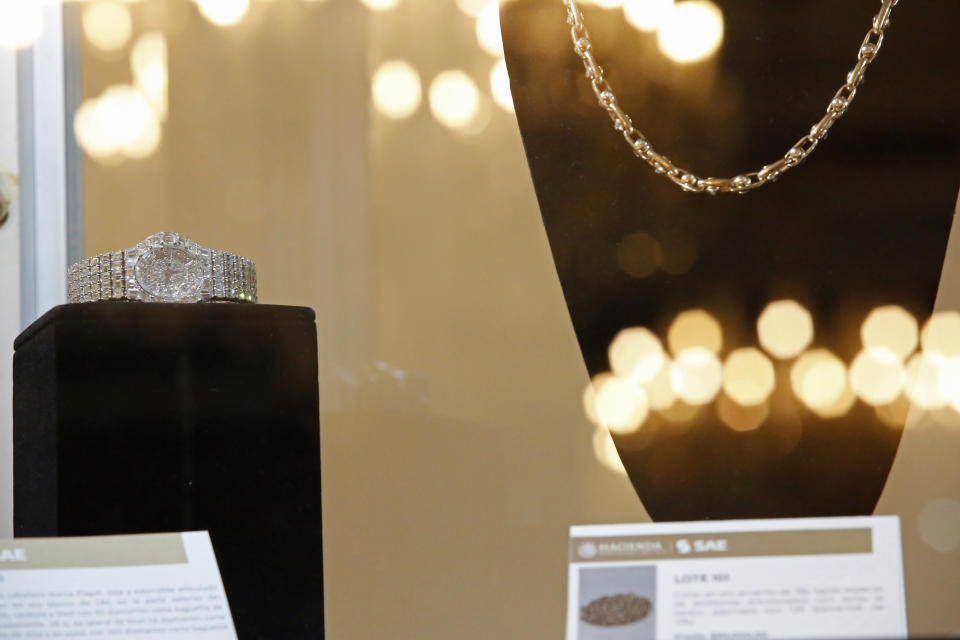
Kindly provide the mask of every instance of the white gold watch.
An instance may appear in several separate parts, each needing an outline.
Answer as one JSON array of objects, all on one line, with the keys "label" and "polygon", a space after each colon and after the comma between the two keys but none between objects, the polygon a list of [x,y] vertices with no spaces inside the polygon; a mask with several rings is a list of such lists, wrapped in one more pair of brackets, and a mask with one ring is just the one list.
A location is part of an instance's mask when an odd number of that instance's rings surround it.
[{"label": "white gold watch", "polygon": [[178,233],[162,232],[151,236],[129,249],[102,254],[81,260],[69,268],[67,276],[68,300],[72,303],[93,302],[111,300],[130,300],[148,302],[186,303],[195,302],[257,302],[256,268],[251,260],[234,254],[203,247]]}]

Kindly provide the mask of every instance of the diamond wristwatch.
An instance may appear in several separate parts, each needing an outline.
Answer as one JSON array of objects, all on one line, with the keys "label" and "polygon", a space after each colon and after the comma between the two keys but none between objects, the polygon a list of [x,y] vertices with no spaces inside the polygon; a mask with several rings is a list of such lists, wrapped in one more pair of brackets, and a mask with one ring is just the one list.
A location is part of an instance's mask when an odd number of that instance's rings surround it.
[{"label": "diamond wristwatch", "polygon": [[130,249],[102,254],[81,260],[69,268],[67,277],[68,299],[71,303],[123,300],[176,303],[229,301],[227,302],[257,302],[256,268],[253,262],[238,255],[206,248],[177,233],[161,232],[147,238]]}]

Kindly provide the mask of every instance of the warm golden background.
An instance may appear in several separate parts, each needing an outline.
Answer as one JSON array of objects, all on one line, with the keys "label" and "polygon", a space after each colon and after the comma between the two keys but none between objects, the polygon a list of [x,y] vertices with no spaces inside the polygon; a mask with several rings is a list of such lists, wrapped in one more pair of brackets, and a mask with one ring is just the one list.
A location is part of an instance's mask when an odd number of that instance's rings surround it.
[{"label": "warm golden background", "polygon": [[[595,427],[585,418],[580,398],[588,380],[567,314],[538,211],[514,115],[494,100],[490,76],[502,55],[481,48],[472,14],[486,3],[409,0],[379,11],[356,0],[253,2],[235,25],[217,26],[188,0],[148,0],[123,6],[132,18],[132,37],[107,52],[85,39],[83,69],[84,97],[95,100],[114,84],[136,84],[130,61],[142,34],[160,33],[166,41],[168,96],[158,137],[147,131],[127,160],[114,150],[85,162],[86,252],[127,247],[157,230],[176,230],[206,245],[238,252],[257,262],[262,302],[312,306],[318,314],[321,379],[327,637],[347,640],[535,638],[561,638],[565,617],[567,527],[578,523],[642,521],[646,516],[622,471],[610,470],[594,454]],[[371,94],[377,69],[394,59],[407,62],[389,85],[379,106]],[[429,89],[436,78],[446,79],[452,95],[434,115]],[[146,88],[151,87],[151,41],[146,39]],[[409,68],[419,76],[419,96],[409,83]]]}]

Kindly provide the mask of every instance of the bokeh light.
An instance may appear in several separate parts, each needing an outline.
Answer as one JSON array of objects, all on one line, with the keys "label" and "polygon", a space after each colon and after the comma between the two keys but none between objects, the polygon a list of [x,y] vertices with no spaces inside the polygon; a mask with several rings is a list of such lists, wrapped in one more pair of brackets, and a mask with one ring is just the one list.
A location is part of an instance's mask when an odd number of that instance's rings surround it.
[{"label": "bokeh light", "polygon": [[82,14],[82,25],[85,36],[89,42],[102,51],[115,51],[121,49],[129,42],[132,32],[132,20],[129,8],[122,3],[98,1],[84,6]]},{"label": "bokeh light", "polygon": [[696,309],[682,312],[675,318],[668,331],[668,342],[671,352],[676,355],[686,350],[694,348],[702,348],[717,355],[723,347],[723,336],[721,326],[717,319],[705,310]]},{"label": "bokeh light", "polygon": [[395,8],[398,4],[400,0],[360,0],[363,5],[374,11],[386,11]]},{"label": "bokeh light", "polygon": [[724,363],[723,374],[723,388],[726,395],[744,408],[764,404],[774,390],[775,384],[775,371],[772,363],[760,350],[753,348],[742,348],[731,352]]},{"label": "bokeh light", "polygon": [[868,404],[875,406],[893,402],[903,390],[906,380],[906,375],[903,364],[898,354],[885,347],[871,347],[863,350],[855,358],[850,369],[850,379],[852,387],[859,398]]},{"label": "bokeh light", "polygon": [[905,390],[908,398],[918,407],[925,410],[935,410],[946,406],[948,401],[941,391],[940,386],[940,380],[945,364],[944,360],[921,353],[915,353],[907,364],[906,371]]},{"label": "bokeh light", "polygon": [[791,385],[795,395],[809,408],[814,411],[827,410],[835,406],[843,400],[848,386],[847,368],[839,358],[826,349],[816,349],[802,354],[793,365],[791,369]]},{"label": "bokeh light", "polygon": [[381,113],[390,118],[397,119],[407,118],[413,115],[418,109],[422,99],[422,91],[420,77],[416,70],[408,63],[402,60],[394,60],[383,63],[374,73],[372,79],[372,96],[375,107]]},{"label": "bokeh light", "polygon": [[585,387],[581,397],[584,412],[589,421],[594,425],[601,426],[602,424],[596,411],[596,389],[602,382],[602,377],[611,375],[609,374],[600,374],[589,381]]},{"label": "bokeh light", "polygon": [[83,101],[75,116],[74,125],[78,143],[92,157],[103,162],[112,162],[119,158],[142,158],[150,155],[157,149],[161,137],[160,124],[156,113],[146,97],[135,87],[128,85],[114,85],[106,90],[100,97]]},{"label": "bokeh light", "polygon": [[463,129],[470,125],[479,112],[479,91],[474,81],[465,72],[458,70],[448,70],[437,75],[431,84],[429,94],[431,110],[435,118],[447,127],[454,129]]},{"label": "bokeh light", "polygon": [[919,513],[917,520],[917,530],[922,540],[932,549],[940,553],[946,554],[955,552],[960,546],[960,502],[951,498],[937,498],[927,502]]},{"label": "bokeh light", "polygon": [[701,347],[692,347],[679,352],[671,366],[670,377],[671,384],[677,396],[689,405],[703,405],[712,401],[718,394],[721,388],[723,380],[723,367],[716,355],[709,349]]},{"label": "bokeh light", "polygon": [[796,357],[813,341],[814,331],[813,319],[809,311],[799,303],[793,300],[779,300],[769,304],[759,316],[757,327],[760,344],[765,350],[776,358],[785,359]]},{"label": "bokeh light", "polygon": [[509,76],[507,67],[505,61],[501,60],[495,64],[491,70],[490,78],[491,92],[494,100],[498,106],[509,112],[513,112],[515,108],[513,101]]},{"label": "bokeh light", "polygon": [[876,416],[887,426],[897,429],[902,429],[905,425],[910,411],[911,405],[910,401],[905,395],[901,394],[892,402],[874,407]]},{"label": "bokeh light", "polygon": [[917,347],[919,340],[919,326],[914,316],[900,306],[890,305],[874,309],[866,318],[861,328],[861,338],[865,348],[885,348],[898,355],[901,360],[906,360]]},{"label": "bokeh light", "polygon": [[43,16],[40,2],[35,0],[28,1],[22,0],[0,0],[0,46],[15,49],[25,48],[33,45],[41,35],[43,28]]},{"label": "bokeh light", "polygon": [[250,4],[249,0],[195,0],[198,7],[202,15],[212,23],[219,26],[229,26],[239,23],[248,12]]},{"label": "bokeh light", "polygon": [[933,356],[937,361],[940,368],[938,379],[938,387],[941,394],[945,399],[956,411],[960,411],[960,357],[946,358],[942,358],[938,356]]},{"label": "bokeh light", "polygon": [[658,34],[658,43],[662,53],[672,60],[679,63],[694,63],[708,58],[718,50],[723,40],[724,30],[723,14],[717,6],[708,0],[687,0],[673,6],[660,24]]},{"label": "bokeh light", "polygon": [[593,444],[595,457],[604,466],[612,471],[622,474],[626,472],[614,442],[609,432],[602,427],[595,430],[593,437]]},{"label": "bokeh light", "polygon": [[141,35],[137,40],[131,52],[130,62],[136,85],[152,105],[158,116],[162,120],[166,118],[167,112],[168,76],[167,45],[165,36],[157,31]]},{"label": "bokeh light", "polygon": [[499,4],[496,0],[491,0],[487,5],[482,8],[476,19],[476,36],[481,49],[492,55],[501,56],[504,52],[500,25]]},{"label": "bokeh light", "polygon": [[456,0],[456,3],[459,9],[468,16],[476,18],[486,5],[490,4],[490,0]]},{"label": "bokeh light", "polygon": [[697,246],[691,238],[684,234],[675,233],[658,239],[660,250],[659,266],[663,272],[672,275],[680,275],[689,272],[697,262],[698,256]]},{"label": "bokeh light", "polygon": [[677,395],[671,383],[670,377],[670,373],[672,362],[669,358],[665,358],[660,369],[652,379],[644,385],[647,395],[648,404],[651,409],[662,411],[668,410],[675,405],[678,399]]},{"label": "bokeh light", "polygon": [[750,406],[744,406],[723,394],[717,401],[717,413],[723,423],[735,431],[751,431],[760,427],[770,415],[769,403],[765,402]]},{"label": "bokeh light", "polygon": [[600,422],[615,433],[630,433],[638,430],[648,416],[648,407],[645,391],[633,381],[613,376],[605,378],[596,385],[594,391],[596,406],[596,415]]},{"label": "bokeh light", "polygon": [[656,238],[644,231],[638,231],[627,234],[617,246],[617,259],[618,265],[625,273],[635,278],[643,278],[652,275],[658,268],[661,262],[662,254],[661,247]]},{"label": "bokeh light", "polygon": [[606,9],[617,9],[622,7],[625,0],[589,0],[591,4]]},{"label": "bokeh light", "polygon": [[665,356],[661,342],[657,336],[647,329],[640,327],[632,327],[620,331],[611,343],[608,351],[609,361],[613,372],[622,378],[629,379],[641,384],[651,381],[664,366]]},{"label": "bokeh light", "polygon": [[669,422],[673,423],[677,425],[688,426],[699,414],[702,408],[702,405],[692,405],[681,401],[677,401],[667,409],[659,411],[660,415]]},{"label": "bokeh light", "polygon": [[828,405],[819,407],[807,407],[820,417],[825,419],[838,418],[843,416],[850,412],[856,402],[857,397],[852,388],[848,378],[839,397],[833,402]]},{"label": "bokeh light", "polygon": [[960,314],[956,311],[946,311],[933,314],[924,327],[921,336],[921,343],[924,351],[929,354],[936,354],[942,357],[952,358],[960,356]]},{"label": "bokeh light", "polygon": [[623,5],[624,15],[627,22],[642,32],[649,32],[657,30],[669,16],[674,4],[674,0],[624,0]]}]

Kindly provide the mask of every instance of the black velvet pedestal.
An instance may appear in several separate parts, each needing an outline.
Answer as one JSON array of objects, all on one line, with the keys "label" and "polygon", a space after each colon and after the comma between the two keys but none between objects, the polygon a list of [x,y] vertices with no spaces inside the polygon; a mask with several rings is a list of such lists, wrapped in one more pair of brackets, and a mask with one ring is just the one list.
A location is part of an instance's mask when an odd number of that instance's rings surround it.
[{"label": "black velvet pedestal", "polygon": [[20,335],[14,346],[14,527],[16,536],[73,536],[209,529],[240,638],[323,638],[320,464],[316,334],[313,311],[307,308],[229,304],[151,304],[118,302],[60,306],[51,310]]}]

